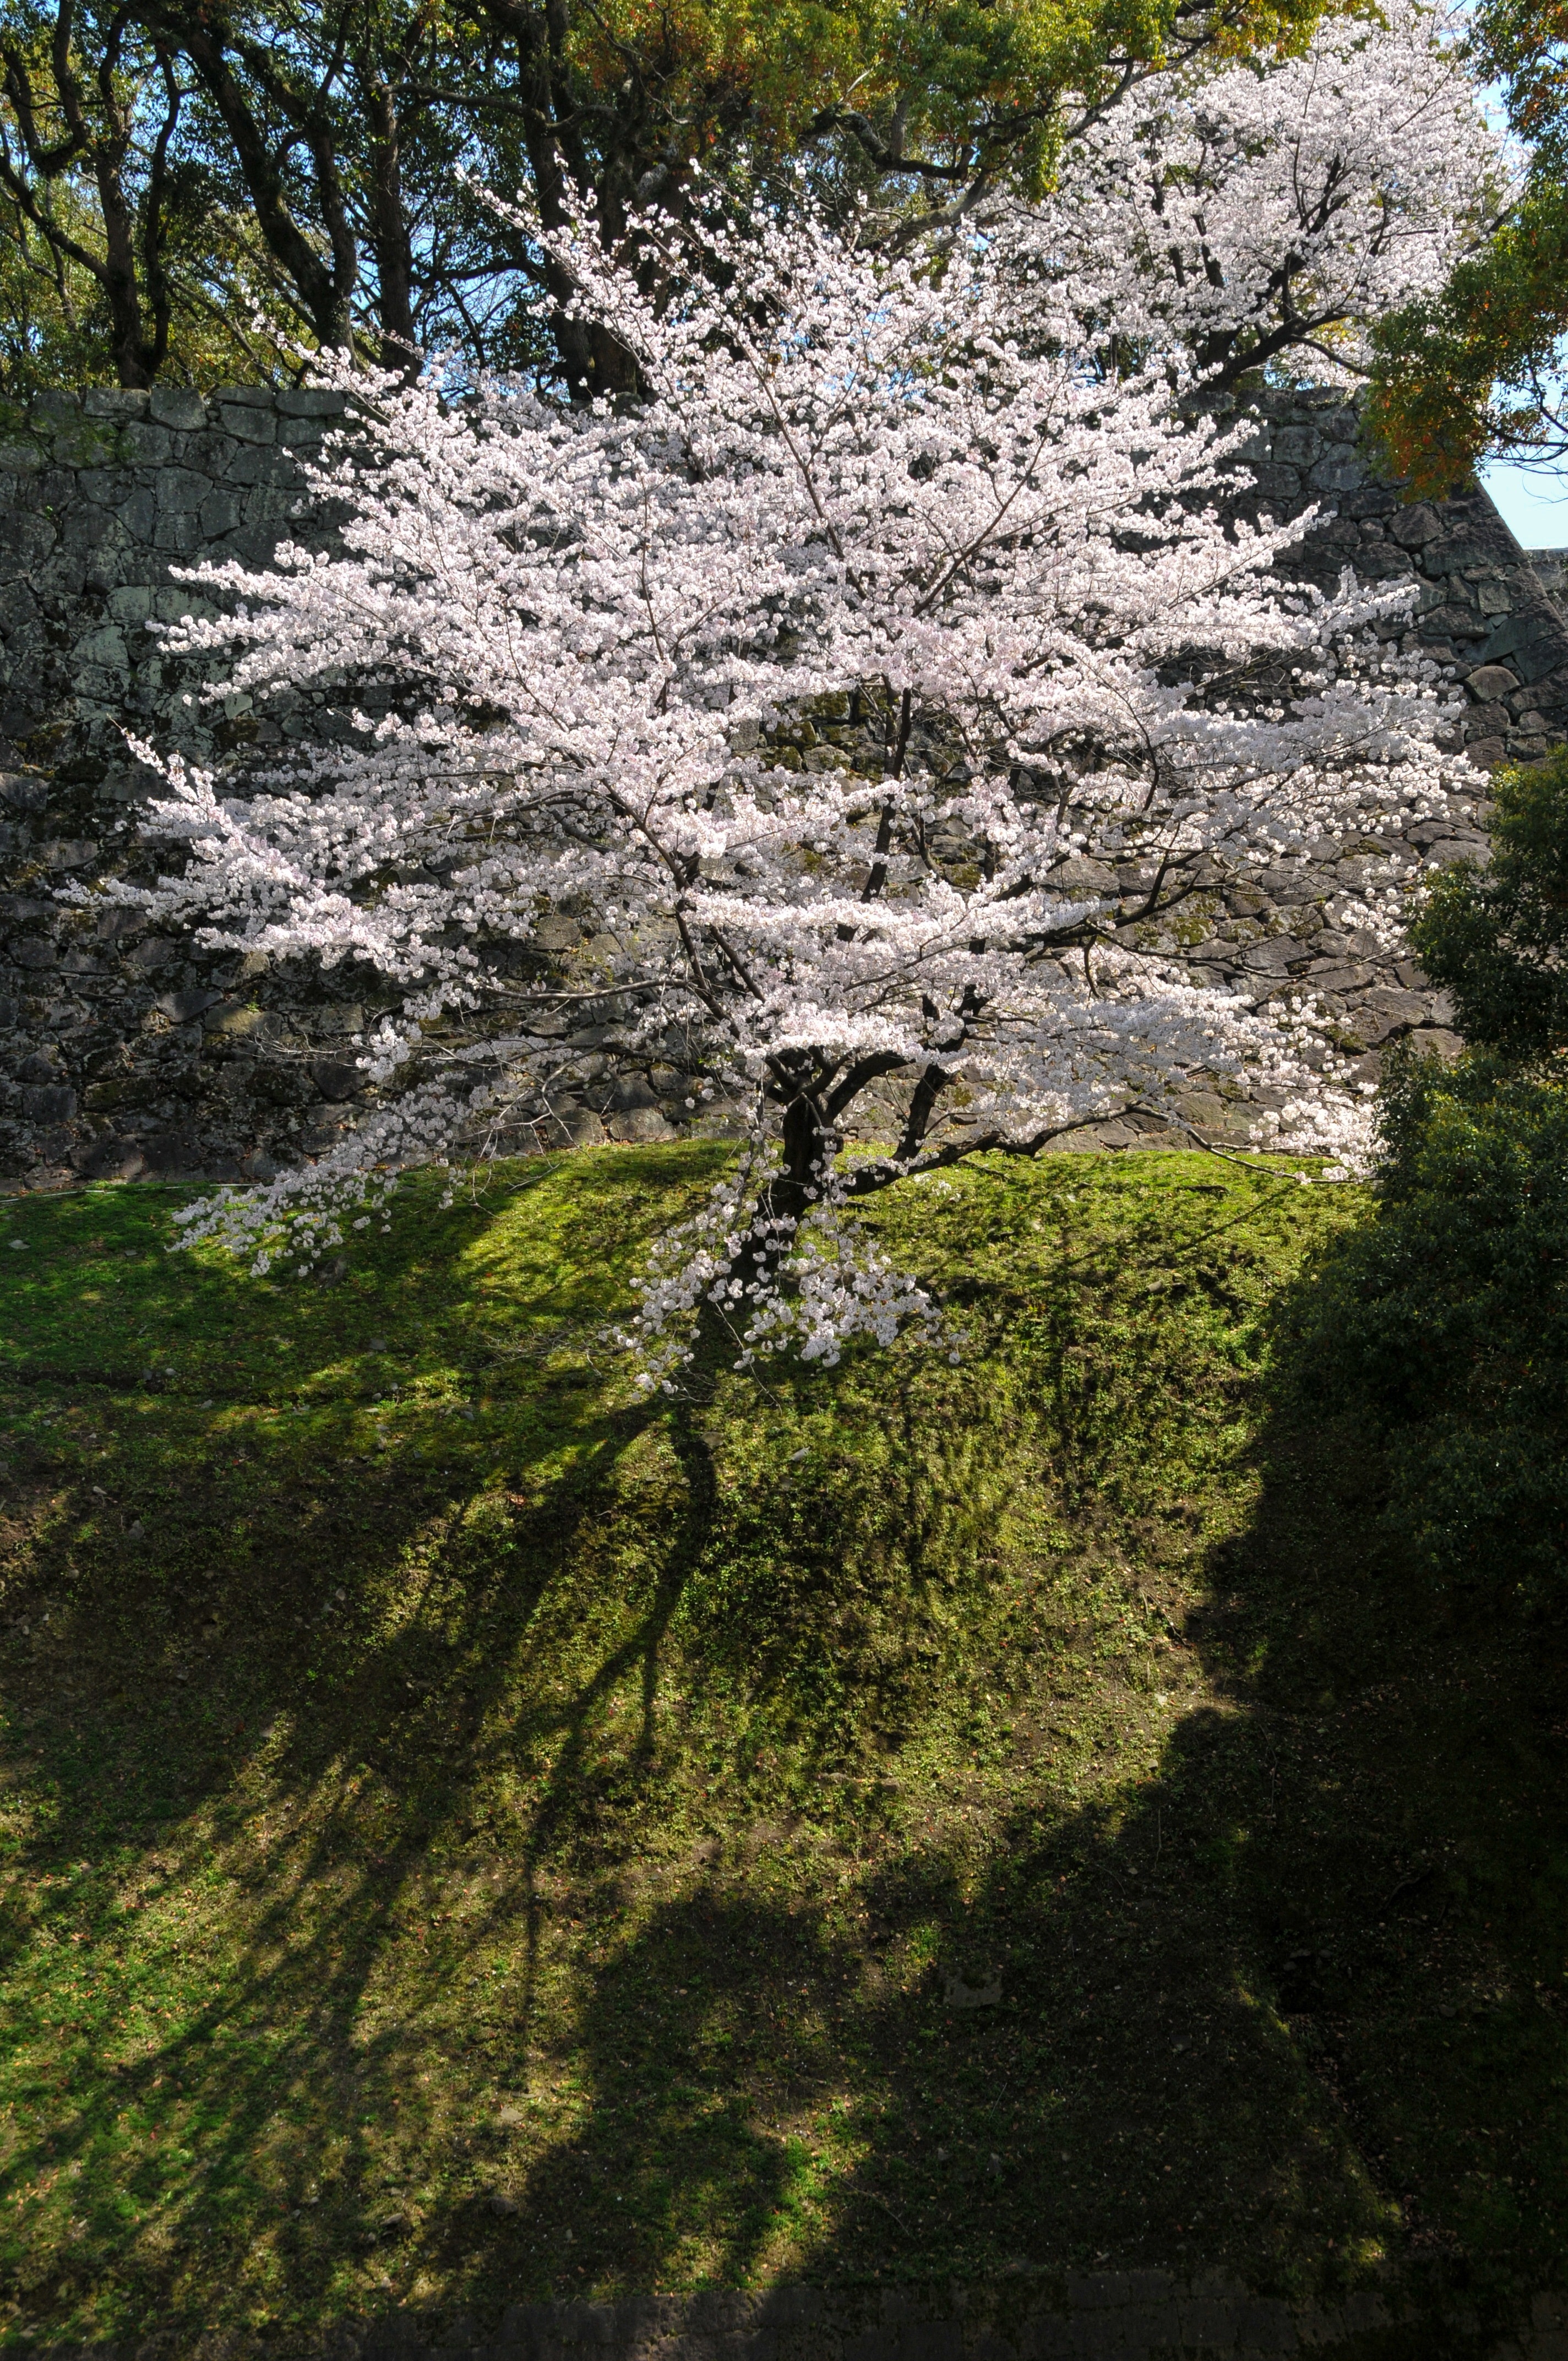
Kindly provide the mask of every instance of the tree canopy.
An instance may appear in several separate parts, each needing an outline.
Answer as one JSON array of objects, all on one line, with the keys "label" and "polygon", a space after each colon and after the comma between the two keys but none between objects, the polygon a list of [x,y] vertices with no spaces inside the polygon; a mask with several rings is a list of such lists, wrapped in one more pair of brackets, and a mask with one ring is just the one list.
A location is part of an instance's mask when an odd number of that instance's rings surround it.
[{"label": "tree canopy", "polygon": [[1288,51],[1310,35],[1320,0],[5,0],[0,18],[0,276],[11,317],[1,353],[9,390],[69,379],[146,385],[161,374],[198,379],[276,368],[284,344],[367,349],[378,359],[418,347],[459,353],[468,368],[560,366],[584,384],[597,363],[572,333],[565,291],[546,250],[480,203],[475,185],[527,192],[546,230],[563,225],[572,187],[595,200],[601,236],[613,244],[637,207],[681,212],[696,166],[749,202],[788,202],[785,159],[797,159],[819,203],[872,198],[888,230],[958,218],[1003,184],[1039,192],[1067,140],[1149,74],[1195,60]]},{"label": "tree canopy", "polygon": [[1528,461],[1557,461],[1568,453],[1568,416],[1562,395],[1562,340],[1568,332],[1568,10],[1560,0],[1481,0],[1471,47],[1475,73],[1501,87],[1510,127],[1525,148],[1521,169],[1487,243],[1458,263],[1445,288],[1399,307],[1379,330],[1380,363],[1370,413],[1400,472],[1423,494],[1450,491],[1488,453]]}]

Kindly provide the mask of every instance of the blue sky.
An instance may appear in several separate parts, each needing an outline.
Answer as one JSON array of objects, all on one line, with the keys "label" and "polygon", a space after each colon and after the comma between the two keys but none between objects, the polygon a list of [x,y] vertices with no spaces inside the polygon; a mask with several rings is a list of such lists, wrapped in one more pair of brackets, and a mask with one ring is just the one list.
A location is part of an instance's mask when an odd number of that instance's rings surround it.
[{"label": "blue sky", "polygon": [[1518,540],[1527,548],[1568,547],[1568,470],[1545,467],[1522,467],[1497,464],[1481,469],[1485,486]]}]

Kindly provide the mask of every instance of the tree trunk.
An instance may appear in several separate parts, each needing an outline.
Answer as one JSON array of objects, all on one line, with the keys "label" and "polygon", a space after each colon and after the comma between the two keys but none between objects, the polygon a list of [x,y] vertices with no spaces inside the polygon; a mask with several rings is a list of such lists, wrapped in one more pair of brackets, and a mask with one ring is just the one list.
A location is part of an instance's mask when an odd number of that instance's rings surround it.
[{"label": "tree trunk", "polygon": [[384,79],[377,82],[367,75],[367,108],[371,124],[371,240],[376,258],[383,364],[413,372],[417,368],[415,329],[412,304],[412,258],[402,194],[400,127],[394,95]]},{"label": "tree trunk", "polygon": [[126,390],[145,390],[153,382],[145,343],[136,264],[134,230],[121,186],[117,161],[95,153],[93,162],[105,236],[105,265],[100,277],[110,315],[111,348],[119,385]]}]

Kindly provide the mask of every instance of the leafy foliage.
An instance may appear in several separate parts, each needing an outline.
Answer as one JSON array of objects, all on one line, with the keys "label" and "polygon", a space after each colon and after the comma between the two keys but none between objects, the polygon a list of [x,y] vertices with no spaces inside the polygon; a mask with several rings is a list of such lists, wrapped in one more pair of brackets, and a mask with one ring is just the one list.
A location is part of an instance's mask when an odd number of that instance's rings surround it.
[{"label": "leafy foliage", "polygon": [[1568,752],[1549,763],[1499,777],[1492,868],[1460,865],[1440,878],[1413,934],[1430,975],[1451,992],[1472,1050],[1452,1072],[1431,1059],[1399,1064],[1384,1093],[1386,1158],[1376,1220],[1334,1246],[1320,1275],[1323,1294],[1299,1306],[1312,1386],[1364,1413],[1387,1441],[1391,1514],[1442,1583],[1512,1599],[1561,1597],[1568,1572],[1568,1098],[1559,1063],[1568,1038],[1568,996],[1561,961],[1568,911]]},{"label": "leafy foliage", "polygon": [[267,254],[243,205],[228,202],[171,51],[130,12],[66,0],[53,12],[31,0],[14,0],[0,15],[0,368],[12,399],[65,384],[148,385],[159,376],[189,381],[272,370],[290,324],[280,308]]},{"label": "leafy foliage", "polygon": [[1389,1514],[1446,1590],[1478,1590],[1503,1603],[1561,1598],[1568,1571],[1568,1096],[1561,1085],[1504,1073],[1479,1058],[1449,1075],[1432,1060],[1411,1065],[1390,1085],[1385,1107],[1389,1151],[1376,1218],[1334,1247],[1299,1301],[1299,1348],[1313,1391],[1361,1415],[1388,1451]]},{"label": "leafy foliage", "polygon": [[[52,278],[53,351],[85,338],[89,374],[138,386],[188,357],[191,290],[230,287],[247,301],[216,303],[240,346],[256,302],[309,346],[357,346],[396,362],[413,346],[460,353],[466,368],[559,368],[579,390],[597,372],[571,318],[570,287],[543,249],[475,201],[474,183],[525,194],[548,231],[562,227],[575,190],[591,200],[606,247],[616,247],[639,208],[682,217],[698,170],[742,207],[772,215],[794,203],[798,161],[817,202],[847,211],[873,197],[883,235],[926,234],[1010,184],[1040,193],[1070,133],[1171,64],[1285,54],[1302,46],[1321,13],[1320,0],[950,0],[916,9],[875,0],[690,0],[653,8],[644,0],[139,0],[115,11],[94,0],[12,0],[5,14],[0,166],[12,253]],[[94,277],[102,301],[78,304],[72,274]],[[204,193],[180,233],[172,228],[181,194]],[[277,352],[262,338],[251,366],[274,367]],[[247,256],[244,285],[233,276],[236,237]],[[642,269],[657,275],[657,246],[642,243]]]},{"label": "leafy foliage", "polygon": [[1568,749],[1559,749],[1548,761],[1498,775],[1491,823],[1492,858],[1488,866],[1462,862],[1440,874],[1412,930],[1412,945],[1435,984],[1453,994],[1458,1026],[1472,1047],[1514,1061],[1543,1059],[1568,1047]]},{"label": "leafy foliage", "polygon": [[1402,307],[1382,324],[1369,421],[1416,491],[1438,496],[1454,488],[1489,450],[1521,459],[1556,459],[1568,451],[1568,420],[1561,407],[1560,346],[1568,323],[1568,16],[1560,0],[1486,0],[1477,12],[1473,49],[1478,74],[1502,86],[1511,128],[1530,146],[1530,161],[1485,248],[1459,262],[1446,289]]}]

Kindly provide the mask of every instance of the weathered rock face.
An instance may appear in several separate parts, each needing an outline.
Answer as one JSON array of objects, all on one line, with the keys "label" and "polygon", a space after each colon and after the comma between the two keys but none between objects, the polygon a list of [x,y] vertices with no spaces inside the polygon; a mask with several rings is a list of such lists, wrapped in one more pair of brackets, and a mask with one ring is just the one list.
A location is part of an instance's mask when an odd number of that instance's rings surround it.
[{"label": "weathered rock face", "polygon": [[1473,704],[1464,732],[1473,763],[1488,771],[1503,761],[1533,761],[1568,736],[1568,620],[1562,602],[1568,568],[1568,551],[1529,552],[1519,546],[1486,493],[1478,489],[1442,503],[1405,504],[1397,488],[1378,480],[1356,439],[1359,423],[1355,407],[1330,396],[1266,392],[1254,399],[1259,425],[1253,448],[1257,510],[1289,518],[1314,505],[1332,511],[1310,533],[1294,570],[1327,588],[1345,566],[1368,584],[1413,579],[1419,588],[1413,625],[1418,642],[1462,679]]},{"label": "weathered rock face", "polygon": [[235,389],[204,400],[185,390],[46,396],[4,421],[0,456],[0,1185],[55,1185],[76,1177],[203,1172],[240,1179],[268,1172],[273,1157],[323,1146],[338,1132],[338,1103],[317,1077],[336,1072],[348,1014],[304,979],[269,976],[149,931],[124,908],[76,914],[54,892],[71,880],[150,875],[156,857],[138,839],[136,813],[144,787],[125,738],[127,730],[207,757],[261,734],[242,697],[198,707],[199,683],[169,660],[147,625],[203,609],[170,569],[206,557],[266,564],[281,535],[319,543],[327,528],[300,509],[298,455],[317,445],[344,406],[331,394]]},{"label": "weathered rock face", "polygon": [[[48,396],[0,423],[0,1188],[58,1186],[92,1175],[262,1177],[292,1156],[322,1152],[356,1121],[364,1102],[351,1042],[379,997],[375,976],[339,969],[330,977],[216,955],[149,931],[124,910],[71,911],[53,891],[67,881],[149,873],[154,856],[136,830],[140,785],[125,730],[208,756],[331,724],[319,710],[257,716],[241,695],[197,702],[201,683],[164,654],[148,621],[170,621],[198,604],[170,569],[207,557],[266,564],[281,536],[329,545],[332,516],[302,508],[299,463],[342,413],[337,396],[231,388],[204,400],[182,390]],[[1487,772],[1504,760],[1533,760],[1568,735],[1568,624],[1563,606],[1565,554],[1522,552],[1484,494],[1412,507],[1375,477],[1357,444],[1355,410],[1335,397],[1264,392],[1255,397],[1250,511],[1294,516],[1314,503],[1325,511],[1292,564],[1301,577],[1330,584],[1346,566],[1364,580],[1415,582],[1412,636],[1464,680],[1475,792],[1398,840],[1321,842],[1287,880],[1219,871],[1168,948],[1255,998],[1310,988],[1375,1061],[1379,1045],[1411,1027],[1447,1046],[1446,1009],[1414,969],[1335,923],[1337,899],[1373,872],[1395,884],[1423,862],[1484,849]],[[554,1137],[673,1138],[692,1118],[687,1081],[673,1064],[629,1074],[615,1058],[608,1005],[579,1044],[598,1069],[563,1102]],[[1204,1127],[1224,1127],[1235,1110],[1200,1092],[1187,1112]],[[549,950],[592,950],[564,914]],[[817,759],[829,761],[841,730],[826,723]]]}]

